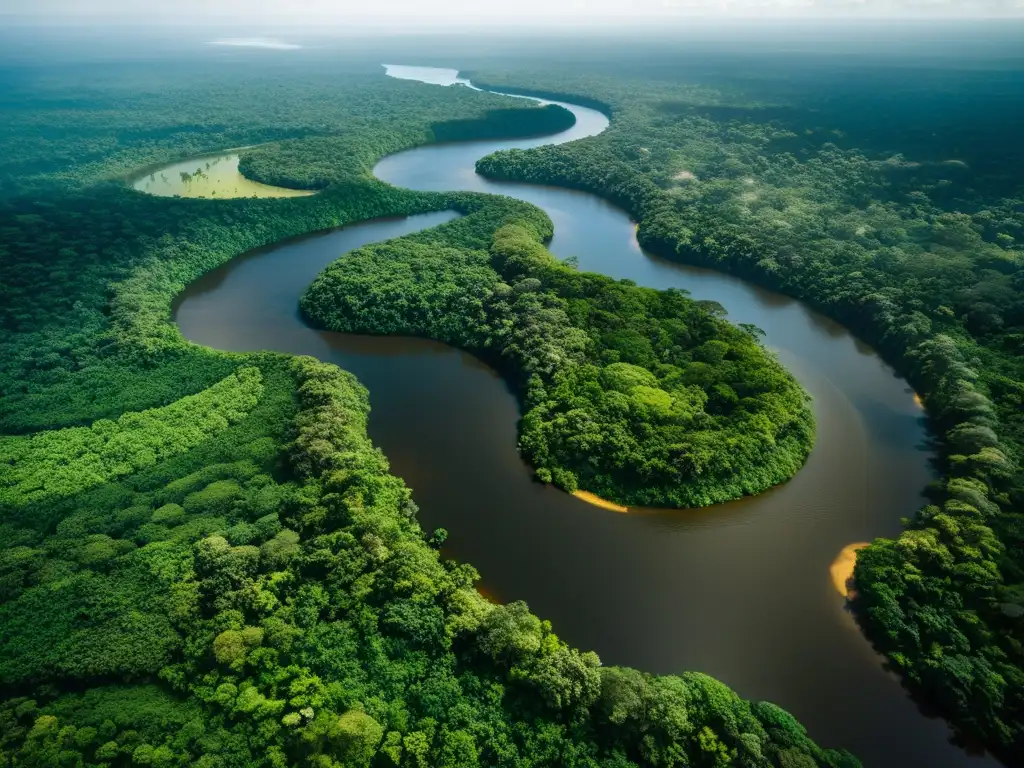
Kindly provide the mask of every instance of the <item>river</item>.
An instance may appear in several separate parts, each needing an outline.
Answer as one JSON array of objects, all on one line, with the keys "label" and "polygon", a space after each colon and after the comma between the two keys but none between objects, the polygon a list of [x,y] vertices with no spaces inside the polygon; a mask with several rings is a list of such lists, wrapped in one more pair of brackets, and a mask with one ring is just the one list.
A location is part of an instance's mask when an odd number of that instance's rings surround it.
[{"label": "river", "polygon": [[[598,653],[605,664],[629,665],[660,674],[695,669],[716,676],[747,698],[772,700],[797,715],[820,745],[848,747],[870,767],[996,765],[990,758],[971,756],[950,743],[945,721],[923,716],[861,634],[830,579],[830,563],[851,543],[899,534],[901,517],[911,515],[922,502],[920,493],[930,476],[923,415],[908,387],[873,351],[835,323],[792,300],[720,273],[667,262],[641,251],[626,213],[587,193],[482,179],[475,174],[475,160],[497,150],[574,140],[602,132],[609,120],[596,110],[563,103],[578,118],[575,126],[558,135],[526,140],[469,142],[421,147],[385,158],[373,170],[383,181],[413,189],[497,192],[530,201],[547,211],[556,226],[551,249],[558,257],[578,256],[580,268],[658,288],[678,287],[723,304],[732,322],[754,323],[766,332],[766,341],[811,394],[818,425],[817,443],[806,465],[791,482],[757,497],[698,510],[631,510],[628,515],[600,509],[537,482],[516,452],[517,403],[498,375],[471,356],[431,341],[346,335],[309,329],[298,313],[298,299],[317,274],[339,255],[362,245],[406,234],[455,218],[452,212],[368,222],[284,242],[240,257],[196,281],[175,301],[175,319],[186,339],[235,352],[268,349],[315,356],[354,372],[371,393],[370,436],[413,490],[424,528],[447,527],[446,554],[477,566],[485,591],[503,601],[523,599],[569,643]],[[455,71],[389,66],[390,75],[450,86],[458,80]]]}]

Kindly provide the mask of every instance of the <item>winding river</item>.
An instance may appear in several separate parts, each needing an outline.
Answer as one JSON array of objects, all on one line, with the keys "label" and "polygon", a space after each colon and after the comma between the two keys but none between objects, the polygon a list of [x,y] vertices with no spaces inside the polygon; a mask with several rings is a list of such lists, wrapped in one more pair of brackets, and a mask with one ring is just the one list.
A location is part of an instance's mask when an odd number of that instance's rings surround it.
[{"label": "winding river", "polygon": [[[797,716],[821,745],[848,747],[870,767],[994,765],[951,744],[945,722],[922,715],[860,633],[830,577],[830,566],[846,545],[900,532],[900,517],[913,514],[929,476],[923,415],[907,385],[869,349],[841,327],[792,300],[725,275],[660,260],[640,250],[628,215],[592,195],[560,189],[489,181],[474,174],[475,160],[499,149],[569,141],[600,133],[609,120],[594,110],[564,103],[578,118],[574,127],[558,135],[526,140],[469,142],[421,147],[382,159],[374,171],[381,180],[412,189],[492,191],[528,200],[546,210],[556,225],[551,250],[560,257],[578,256],[580,267],[657,288],[682,287],[696,298],[720,301],[732,321],[753,323],[765,330],[767,342],[813,396],[819,437],[808,463],[790,483],[757,497],[699,510],[630,510],[629,515],[603,510],[536,482],[516,452],[517,403],[501,379],[479,361],[452,348],[426,340],[352,336],[310,329],[297,313],[300,294],[327,264],[353,248],[427,228],[455,217],[453,212],[375,221],[288,241],[242,256],[193,283],[175,302],[175,319],[188,340],[233,352],[266,349],[316,356],[354,372],[371,392],[370,436],[414,490],[424,528],[443,526],[451,532],[445,552],[480,569],[485,590],[500,600],[524,599],[571,644],[598,652],[605,664],[630,665],[661,674],[693,669],[710,673],[749,698],[773,700]],[[448,85],[457,82],[455,71],[389,66],[389,75]]]}]

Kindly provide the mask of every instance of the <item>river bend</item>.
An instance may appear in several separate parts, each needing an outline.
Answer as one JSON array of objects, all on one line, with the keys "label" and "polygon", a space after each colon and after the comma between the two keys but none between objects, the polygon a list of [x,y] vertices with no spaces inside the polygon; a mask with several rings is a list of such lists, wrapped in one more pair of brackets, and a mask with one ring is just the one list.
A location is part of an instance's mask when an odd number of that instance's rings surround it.
[{"label": "river bend", "polygon": [[[593,195],[568,190],[487,180],[475,174],[475,160],[500,149],[566,142],[602,132],[609,120],[596,110],[563,103],[578,118],[574,126],[561,134],[528,140],[467,142],[426,146],[386,157],[373,170],[380,180],[418,190],[498,192],[528,201],[546,210],[556,226],[550,249],[559,257],[578,256],[580,268],[656,288],[679,287],[723,305],[733,323],[754,323],[766,332],[766,342],[813,396],[818,441],[806,465],[791,482],[759,496],[699,510],[633,510],[627,515],[604,511],[537,482],[516,452],[517,401],[495,372],[465,353],[421,339],[354,336],[311,329],[300,318],[297,300],[323,267],[353,248],[421,230],[456,217],[453,212],[371,221],[270,246],[235,259],[191,284],[175,303],[175,319],[186,339],[229,351],[273,350],[315,356],[354,372],[371,393],[370,436],[414,491],[424,529],[443,526],[450,532],[445,554],[472,563],[483,575],[483,588],[501,600],[525,599],[569,644],[597,651],[605,664],[631,665],[657,674],[699,669],[724,681],[745,697],[772,700],[797,715],[820,745],[848,747],[870,767],[981,765],[949,742],[946,723],[922,716],[862,636],[829,578],[829,565],[846,544],[899,533],[901,517],[914,513],[929,477],[923,416],[909,389],[877,355],[843,328],[795,301],[723,274],[663,261],[640,250],[628,215]],[[452,70],[389,66],[388,75],[445,85],[461,82]]]}]

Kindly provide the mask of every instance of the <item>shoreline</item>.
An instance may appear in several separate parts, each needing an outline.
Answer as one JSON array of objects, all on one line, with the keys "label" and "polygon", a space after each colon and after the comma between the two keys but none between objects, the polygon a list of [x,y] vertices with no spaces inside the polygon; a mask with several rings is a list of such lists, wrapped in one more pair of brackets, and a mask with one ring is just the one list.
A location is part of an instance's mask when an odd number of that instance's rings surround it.
[{"label": "shoreline", "polygon": [[592,493],[581,490],[575,490],[571,495],[584,502],[607,510],[624,514],[629,513],[629,508],[602,498]]},{"label": "shoreline", "polygon": [[853,577],[858,551],[868,546],[869,542],[857,542],[843,547],[830,566],[830,573],[834,588],[842,595],[849,599],[853,590]]}]

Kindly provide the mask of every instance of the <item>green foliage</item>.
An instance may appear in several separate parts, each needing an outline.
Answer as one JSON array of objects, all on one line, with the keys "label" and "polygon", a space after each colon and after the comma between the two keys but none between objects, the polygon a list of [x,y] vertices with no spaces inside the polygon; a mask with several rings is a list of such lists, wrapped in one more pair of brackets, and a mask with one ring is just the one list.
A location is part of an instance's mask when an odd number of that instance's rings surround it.
[{"label": "green foliage", "polygon": [[571,128],[576,119],[567,109],[554,105],[547,105],[536,109],[513,109],[493,110],[481,118],[469,120],[459,119],[435,123],[432,129],[434,141],[442,142],[489,138],[499,138],[511,135],[521,136],[553,134]]},{"label": "green foliage", "polygon": [[[486,253],[434,246],[428,243],[399,242],[368,246],[343,258],[344,270],[333,270],[317,280],[310,288],[303,302],[303,310],[320,323],[324,317],[348,318],[350,327],[370,329],[380,334],[400,334],[416,329],[433,338],[456,343],[488,322],[484,304],[498,278],[489,265]],[[479,343],[486,344],[486,334]]]},{"label": "green foliage", "polygon": [[131,474],[155,464],[165,457],[185,452],[245,417],[254,407],[263,391],[259,368],[243,368],[199,394],[185,397],[166,407],[122,415],[116,421],[100,420],[90,426],[38,433],[29,437],[0,437],[0,467],[5,468],[0,483],[0,503],[20,503],[36,501],[55,495],[67,496],[118,477]]},{"label": "green foliage", "polygon": [[[524,404],[519,446],[540,477],[571,491],[581,488],[627,504],[699,506],[759,492],[788,479],[801,467],[813,442],[813,421],[802,390],[750,333],[730,326],[680,291],[655,291],[577,271],[556,261],[537,240],[543,234],[530,219],[518,224],[513,212],[485,217],[486,208],[432,232],[364,248],[338,260],[317,278],[302,299],[303,311],[317,324],[341,331],[422,335],[460,345],[498,363],[518,384]],[[484,223],[504,223],[493,234],[488,253],[476,247]]]}]

